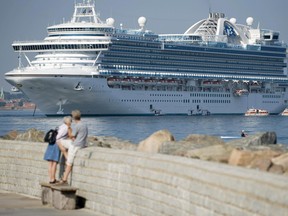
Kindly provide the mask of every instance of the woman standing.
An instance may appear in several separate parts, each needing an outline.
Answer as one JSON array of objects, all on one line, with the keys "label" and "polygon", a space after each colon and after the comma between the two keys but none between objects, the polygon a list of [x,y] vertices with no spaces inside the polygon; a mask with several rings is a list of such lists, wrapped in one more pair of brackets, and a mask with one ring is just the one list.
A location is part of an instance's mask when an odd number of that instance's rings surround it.
[{"label": "woman standing", "polygon": [[[48,144],[44,157],[45,158],[43,159],[48,161],[48,168],[49,182],[50,184],[54,184],[57,182],[56,179],[56,175],[57,165],[59,161],[60,157],[60,150],[57,144],[56,143],[54,144]],[[69,134],[71,133],[71,128],[72,118],[69,116],[67,116],[63,118],[63,124],[59,126],[58,131],[57,137],[56,138],[56,142],[63,139],[69,138]]]}]

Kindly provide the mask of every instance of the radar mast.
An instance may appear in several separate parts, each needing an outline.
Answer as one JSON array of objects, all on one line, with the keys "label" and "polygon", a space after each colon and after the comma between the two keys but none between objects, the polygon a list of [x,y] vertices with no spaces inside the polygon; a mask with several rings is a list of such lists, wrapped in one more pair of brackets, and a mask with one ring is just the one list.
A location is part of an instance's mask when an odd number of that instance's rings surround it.
[{"label": "radar mast", "polygon": [[74,13],[71,22],[74,23],[86,22],[95,23],[102,23],[102,22],[95,12],[95,5],[93,0],[83,0],[83,3],[75,3],[74,9]]}]

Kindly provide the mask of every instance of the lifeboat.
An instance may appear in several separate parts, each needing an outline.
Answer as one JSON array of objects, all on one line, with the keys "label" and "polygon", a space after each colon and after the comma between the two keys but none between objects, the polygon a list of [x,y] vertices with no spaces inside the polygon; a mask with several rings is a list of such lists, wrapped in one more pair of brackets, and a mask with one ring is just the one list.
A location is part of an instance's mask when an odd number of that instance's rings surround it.
[{"label": "lifeboat", "polygon": [[284,116],[288,116],[288,108],[284,109],[284,110],[280,115]]},{"label": "lifeboat", "polygon": [[205,80],[207,81],[203,81],[202,84],[203,87],[221,87],[222,86],[221,81],[216,80],[218,81],[211,81]]},{"label": "lifeboat", "polygon": [[260,89],[261,88],[261,84],[259,82],[255,81],[253,81],[253,82],[250,86],[251,89]]},{"label": "lifeboat", "polygon": [[244,89],[239,89],[241,90],[236,90],[234,93],[235,96],[244,96],[249,94],[248,90]]},{"label": "lifeboat", "polygon": [[251,108],[252,109],[248,109],[245,114],[245,116],[268,116],[269,114],[270,113],[266,110],[261,109],[257,109]]}]

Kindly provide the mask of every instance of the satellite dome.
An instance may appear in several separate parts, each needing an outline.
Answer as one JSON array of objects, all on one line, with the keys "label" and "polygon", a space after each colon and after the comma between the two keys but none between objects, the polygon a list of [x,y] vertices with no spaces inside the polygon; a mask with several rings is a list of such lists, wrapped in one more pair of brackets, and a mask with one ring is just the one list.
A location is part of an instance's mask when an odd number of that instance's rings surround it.
[{"label": "satellite dome", "polygon": [[142,30],[144,28],[147,21],[145,17],[141,16],[143,17],[139,17],[138,19],[138,23]]},{"label": "satellite dome", "polygon": [[248,17],[246,20],[246,22],[248,26],[252,26],[254,20],[253,17]]},{"label": "satellite dome", "polygon": [[106,24],[111,25],[109,26],[113,26],[115,22],[116,21],[112,18],[108,18],[107,20],[106,18]]},{"label": "satellite dome", "polygon": [[230,21],[232,24],[236,24],[237,21],[236,18],[231,18]]}]

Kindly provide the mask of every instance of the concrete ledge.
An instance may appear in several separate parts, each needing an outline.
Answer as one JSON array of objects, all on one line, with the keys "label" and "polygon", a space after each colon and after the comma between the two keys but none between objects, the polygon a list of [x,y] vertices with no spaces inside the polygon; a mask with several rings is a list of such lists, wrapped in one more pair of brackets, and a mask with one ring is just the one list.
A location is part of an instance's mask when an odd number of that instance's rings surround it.
[{"label": "concrete ledge", "polygon": [[41,184],[40,182],[42,192],[41,195],[41,200],[43,205],[52,205],[53,203],[53,195],[51,187],[52,186],[48,183],[42,182]]},{"label": "concrete ledge", "polygon": [[69,186],[70,185],[54,185],[47,183],[43,182],[45,183],[40,183],[42,190],[42,194],[41,198],[43,206],[44,205],[50,205],[56,208],[56,209],[65,210],[72,210],[76,208],[76,198],[77,200],[76,194],[77,188]]},{"label": "concrete ledge", "polygon": [[76,208],[76,194],[77,188],[69,186],[52,186],[51,189],[52,189],[53,203],[53,207],[57,208],[55,209],[66,210],[72,210]]},{"label": "concrete ledge", "polygon": [[[288,209],[288,178],[284,176],[222,164],[165,155],[116,150],[90,147],[81,150],[77,153],[72,175],[72,186],[78,188],[76,195],[82,198],[85,202],[85,207],[93,210],[99,215],[163,215],[205,215],[248,215],[287,215]],[[42,159],[46,146],[41,143],[30,143],[0,140],[0,189],[41,197],[41,187],[38,183],[46,180],[48,164]]]}]

